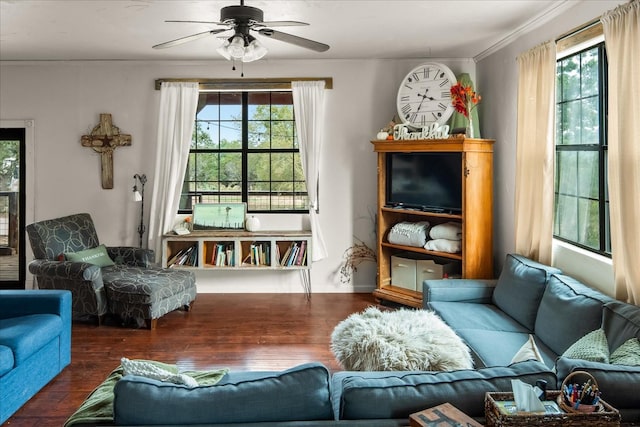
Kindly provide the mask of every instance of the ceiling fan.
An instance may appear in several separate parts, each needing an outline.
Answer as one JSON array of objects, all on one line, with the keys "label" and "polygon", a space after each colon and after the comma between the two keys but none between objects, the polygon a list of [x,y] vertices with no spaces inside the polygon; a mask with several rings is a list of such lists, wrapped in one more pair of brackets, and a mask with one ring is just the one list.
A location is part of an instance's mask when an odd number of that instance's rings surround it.
[{"label": "ceiling fan", "polygon": [[299,26],[309,25],[308,23],[296,21],[264,21],[263,11],[257,8],[244,5],[244,0],[240,0],[240,5],[226,6],[221,9],[219,22],[203,21],[190,21],[168,20],[164,22],[194,23],[219,25],[227,28],[215,29],[191,35],[155,45],[153,49],[161,49],[171,47],[227,31],[233,30],[233,34],[225,40],[224,44],[218,49],[219,53],[227,59],[240,60],[244,62],[250,62],[259,59],[265,55],[267,51],[251,33],[252,31],[260,35],[322,53],[331,47],[322,43],[272,29],[272,27]]}]

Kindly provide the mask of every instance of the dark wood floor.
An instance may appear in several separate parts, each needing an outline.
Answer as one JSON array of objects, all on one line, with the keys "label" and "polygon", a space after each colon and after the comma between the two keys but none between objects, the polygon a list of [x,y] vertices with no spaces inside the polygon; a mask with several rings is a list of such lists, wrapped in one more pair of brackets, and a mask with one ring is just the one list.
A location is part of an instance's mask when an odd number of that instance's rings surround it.
[{"label": "dark wood floor", "polygon": [[74,323],[72,331],[72,363],[67,368],[10,418],[6,425],[16,427],[60,427],[79,406],[86,397],[119,363],[121,357],[150,359],[176,364],[182,369],[206,369],[227,367],[233,370],[280,370],[311,361],[323,362],[331,371],[340,369],[329,347],[331,333],[336,325],[350,314],[376,304],[371,294],[314,294],[309,302],[304,294],[199,294],[191,312],[174,311],[159,319],[156,330],[130,329],[107,325],[99,327],[92,324]]}]

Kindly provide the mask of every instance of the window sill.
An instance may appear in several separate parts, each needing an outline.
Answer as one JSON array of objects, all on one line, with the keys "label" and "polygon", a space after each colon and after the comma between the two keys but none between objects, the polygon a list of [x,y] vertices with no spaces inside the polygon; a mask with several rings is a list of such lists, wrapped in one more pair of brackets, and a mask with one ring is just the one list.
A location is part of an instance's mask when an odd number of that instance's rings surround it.
[{"label": "window sill", "polygon": [[615,294],[615,289],[612,262],[611,259],[588,251],[557,239],[553,239],[552,248],[552,265],[562,270],[564,274],[573,277],[587,285],[613,297]]}]

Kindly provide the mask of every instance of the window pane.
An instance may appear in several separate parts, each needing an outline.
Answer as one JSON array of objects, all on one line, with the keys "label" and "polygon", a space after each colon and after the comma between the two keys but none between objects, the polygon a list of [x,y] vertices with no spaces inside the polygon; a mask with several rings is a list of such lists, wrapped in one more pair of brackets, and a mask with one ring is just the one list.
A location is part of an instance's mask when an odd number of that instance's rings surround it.
[{"label": "window pane", "polygon": [[233,92],[224,92],[219,95],[220,103],[220,120],[242,120],[242,94]]},{"label": "window pane", "polygon": [[294,121],[282,121],[280,120],[272,122],[273,129],[272,144],[273,148],[294,148]]},{"label": "window pane", "polygon": [[595,249],[599,249],[599,225],[600,221],[598,207],[599,209],[598,200],[578,199],[578,223],[579,225],[577,242],[585,246]]},{"label": "window pane", "polygon": [[248,182],[251,183],[255,181],[270,181],[271,177],[270,165],[270,161],[271,153],[247,153],[248,165]]},{"label": "window pane", "polygon": [[195,180],[200,181],[218,181],[219,167],[219,159],[217,153],[199,153],[195,155],[195,167],[196,173]]},{"label": "window pane", "polygon": [[238,186],[238,192],[241,187],[236,184],[242,182],[242,157],[241,153],[224,153],[220,155],[220,181],[225,182]]},{"label": "window pane", "polygon": [[578,195],[582,197],[593,199],[597,201],[599,196],[599,166],[598,161],[599,153],[596,151],[582,151],[577,153],[578,157],[577,167],[578,177],[577,183],[578,187]]},{"label": "window pane", "polygon": [[581,101],[581,118],[582,116],[581,126],[582,134],[580,143],[597,145],[599,142],[599,118],[600,114],[597,97],[589,97]]},{"label": "window pane", "polygon": [[572,195],[574,196],[578,194],[577,185],[577,152],[573,151],[562,151],[557,153],[556,170],[557,192],[562,195]]},{"label": "window pane", "polygon": [[293,181],[293,153],[273,153],[272,156],[271,172],[271,176],[273,181]]},{"label": "window pane", "polygon": [[242,120],[237,121],[226,121],[220,123],[220,149],[242,149]]},{"label": "window pane", "polygon": [[581,97],[596,96],[598,95],[599,80],[598,57],[598,48],[593,48],[581,54]]},{"label": "window pane", "polygon": [[577,231],[577,197],[559,195],[556,200],[556,206],[554,230],[554,235],[573,241],[577,241],[578,234]]},{"label": "window pane", "polygon": [[248,121],[248,147],[251,149],[270,149],[270,144],[271,132],[270,125],[271,125],[269,121]]},{"label": "window pane", "polygon": [[560,73],[561,85],[560,92],[561,96],[561,100],[569,100],[578,98],[580,94],[580,71],[579,56],[572,56],[561,61]]},{"label": "window pane", "polygon": [[196,121],[196,125],[194,129],[194,136],[192,140],[192,149],[217,149],[219,145],[219,121],[211,121]]}]

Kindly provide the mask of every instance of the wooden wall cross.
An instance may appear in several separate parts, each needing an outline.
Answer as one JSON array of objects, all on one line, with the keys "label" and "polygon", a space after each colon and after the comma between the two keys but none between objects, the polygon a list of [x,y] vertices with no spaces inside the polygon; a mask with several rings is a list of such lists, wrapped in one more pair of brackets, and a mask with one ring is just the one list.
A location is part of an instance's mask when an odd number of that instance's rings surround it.
[{"label": "wooden wall cross", "polygon": [[81,145],[85,147],[90,147],[101,155],[102,189],[113,189],[113,153],[116,148],[120,146],[131,146],[131,135],[125,134],[120,134],[119,128],[113,125],[111,114],[103,114],[100,114],[100,123],[93,128],[91,134],[81,136]]}]

